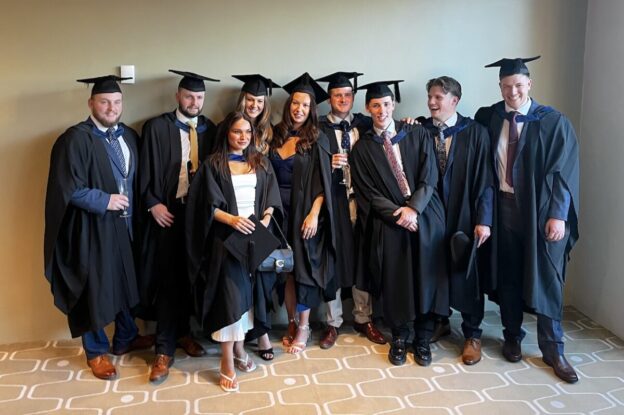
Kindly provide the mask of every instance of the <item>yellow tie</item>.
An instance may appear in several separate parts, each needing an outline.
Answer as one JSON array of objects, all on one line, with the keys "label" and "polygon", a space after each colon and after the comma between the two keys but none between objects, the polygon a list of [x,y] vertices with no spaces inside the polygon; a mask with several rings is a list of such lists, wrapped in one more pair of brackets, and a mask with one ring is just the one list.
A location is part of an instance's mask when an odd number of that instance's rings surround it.
[{"label": "yellow tie", "polygon": [[190,155],[189,155],[191,163],[191,173],[195,173],[199,166],[198,145],[198,141],[196,128],[196,124],[189,120],[187,124],[190,128],[189,134],[190,144]]}]

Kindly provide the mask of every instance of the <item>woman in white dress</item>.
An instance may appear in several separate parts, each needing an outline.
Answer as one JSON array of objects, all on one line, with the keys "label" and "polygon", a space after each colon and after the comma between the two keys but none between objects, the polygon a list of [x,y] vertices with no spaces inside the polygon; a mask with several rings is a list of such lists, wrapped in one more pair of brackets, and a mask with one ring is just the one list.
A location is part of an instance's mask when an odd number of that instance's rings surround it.
[{"label": "woman in white dress", "polygon": [[249,217],[253,213],[266,228],[272,216],[281,221],[281,205],[278,186],[270,163],[254,146],[254,130],[249,118],[242,112],[232,112],[220,125],[215,145],[215,151],[202,166],[193,182],[189,195],[186,229],[188,246],[189,274],[196,302],[195,307],[204,331],[221,344],[222,352],[220,371],[220,386],[227,392],[239,390],[235,371],[250,372],[257,367],[243,348],[244,334],[254,326],[254,299],[264,284],[256,284],[259,273],[251,272],[224,247],[224,242],[234,231],[250,235],[256,227]]}]

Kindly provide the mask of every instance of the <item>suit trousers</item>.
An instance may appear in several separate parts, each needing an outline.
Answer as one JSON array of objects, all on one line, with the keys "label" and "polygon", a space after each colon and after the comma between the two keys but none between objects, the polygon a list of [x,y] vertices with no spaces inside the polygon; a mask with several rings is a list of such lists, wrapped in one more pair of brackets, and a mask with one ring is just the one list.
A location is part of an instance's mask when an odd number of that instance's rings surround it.
[{"label": "suit trousers", "polygon": [[[499,207],[498,254],[498,291],[503,328],[504,339],[521,341],[525,335],[522,326],[524,305],[523,297],[524,247],[525,242],[523,226],[519,220],[521,216],[515,200],[508,195],[499,193],[498,203]],[[541,314],[537,314],[537,324],[538,344],[543,355],[552,356],[563,353],[563,333],[561,322]]]},{"label": "suit trousers", "polygon": [[[126,310],[122,310],[115,316],[115,327],[113,339],[113,350],[118,350],[126,348],[135,338],[138,333],[138,329],[130,312]],[[110,347],[109,340],[103,328],[99,330],[85,333],[82,337],[82,343],[87,359],[89,360],[109,352]]]}]

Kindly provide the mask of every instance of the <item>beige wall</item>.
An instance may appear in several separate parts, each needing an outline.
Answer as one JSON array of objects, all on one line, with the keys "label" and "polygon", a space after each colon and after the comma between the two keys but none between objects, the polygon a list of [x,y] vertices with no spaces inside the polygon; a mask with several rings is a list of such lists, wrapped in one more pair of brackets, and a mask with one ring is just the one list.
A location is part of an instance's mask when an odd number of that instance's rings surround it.
[{"label": "beige wall", "polygon": [[624,339],[624,281],[622,277],[624,236],[624,220],[621,213],[624,209],[623,163],[624,145],[622,138],[621,125],[624,114],[620,95],[624,87],[624,28],[621,23],[621,18],[624,14],[624,2],[617,0],[591,0],[588,9],[586,47],[585,55],[581,127],[581,211],[580,224],[581,238],[576,249],[576,264],[569,276],[571,301],[591,318],[599,322],[620,337]]},{"label": "beige wall", "polygon": [[[0,206],[0,343],[69,336],[63,315],[54,308],[42,265],[43,208],[50,148],[56,137],[69,126],[87,117],[88,90],[73,80],[115,72],[120,64],[135,64],[138,84],[125,87],[125,121],[137,128],[149,117],[173,108],[172,99],[177,79],[166,71],[171,68],[195,71],[224,81],[210,86],[205,113],[218,122],[231,107],[239,85],[228,76],[233,73],[263,73],[281,84],[306,71],[317,77],[338,70],[357,70],[366,73],[361,82],[385,79],[405,79],[398,115],[420,115],[426,113],[424,85],[428,78],[446,73],[462,81],[465,93],[459,111],[471,116],[478,107],[499,99],[496,70],[484,70],[482,65],[506,56],[544,56],[532,65],[535,98],[565,111],[576,125],[579,119],[586,5],[586,0],[558,0],[388,1],[384,2],[320,0],[307,2],[276,1],[184,1],[187,10],[176,9],[174,2],[150,0],[120,1],[4,1],[0,18],[0,147],[0,178],[4,186]],[[274,97],[274,108],[280,108],[286,94],[279,90]],[[361,111],[362,96],[355,102]]]}]

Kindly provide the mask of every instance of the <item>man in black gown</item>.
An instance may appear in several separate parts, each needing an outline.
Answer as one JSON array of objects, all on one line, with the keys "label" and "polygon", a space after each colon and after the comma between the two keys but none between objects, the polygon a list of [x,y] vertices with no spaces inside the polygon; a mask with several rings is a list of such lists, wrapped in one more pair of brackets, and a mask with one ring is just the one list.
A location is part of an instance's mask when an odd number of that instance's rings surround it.
[{"label": "man in black gown", "polygon": [[[447,264],[450,282],[450,306],[462,313],[462,329],[465,339],[462,355],[463,362],[469,366],[481,360],[481,324],[484,314],[484,301],[483,288],[493,284],[479,280],[482,276],[491,276],[491,273],[478,273],[477,268],[477,251],[472,251],[473,238],[479,248],[489,237],[492,224],[493,206],[493,190],[490,157],[490,144],[487,130],[481,125],[457,113],[456,108],[462,95],[461,84],[451,77],[443,76],[429,80],[426,86],[431,117],[423,121],[423,126],[431,132],[436,153],[439,174],[438,191],[444,204],[446,215],[446,232]],[[451,244],[455,245],[455,256],[451,255]]]},{"label": "man in black gown", "polygon": [[422,366],[430,365],[432,359],[429,343],[434,324],[432,313],[448,315],[448,279],[446,275],[444,241],[444,209],[436,188],[438,179],[433,142],[428,132],[420,125],[410,126],[392,119],[396,98],[387,84],[394,84],[398,102],[398,80],[368,84],[358,89],[366,89],[366,107],[373,120],[373,126],[355,145],[351,154],[351,164],[359,217],[364,225],[364,236],[360,254],[365,262],[371,293],[376,296],[383,295],[384,320],[392,328],[392,340],[389,356],[390,363],[401,365],[405,363],[407,352],[406,345],[409,335],[409,323],[413,321],[415,333],[413,342],[414,360]]},{"label": "man in black gown", "polygon": [[[122,78],[110,75],[102,77],[83,79],[78,82],[94,83],[88,103],[92,115],[86,120],[71,127],[59,137],[52,148],[45,206],[45,228],[44,243],[45,275],[50,283],[56,306],[67,315],[72,337],[81,336],[88,364],[96,378],[109,380],[117,377],[116,369],[107,355],[110,345],[103,327],[115,321],[112,353],[119,355],[137,349],[150,347],[154,338],[139,335],[130,311],[139,302],[132,245],[133,233],[134,187],[137,162],[137,146],[138,136],[134,130],[119,122],[122,112],[122,92],[117,82]],[[127,183],[125,192],[118,185],[123,182]]]},{"label": "man in black gown", "polygon": [[537,315],[538,344],[543,355],[543,361],[554,369],[555,374],[564,381],[571,383],[578,381],[578,376],[563,354],[563,331],[561,325],[563,297],[566,264],[571,250],[578,238],[579,176],[578,146],[575,132],[569,120],[557,110],[539,104],[529,96],[531,81],[526,63],[540,57],[531,58],[502,59],[486,67],[500,67],[499,84],[503,100],[491,106],[479,109],[474,118],[487,127],[491,136],[495,176],[495,184],[498,194],[496,201],[496,222],[492,237],[495,250],[496,294],[500,305],[504,336],[503,356],[510,362],[521,361],[521,341],[526,333],[522,330],[523,309]]},{"label": "man in black gown", "polygon": [[350,79],[353,79],[357,88],[357,77],[363,74],[355,72],[337,72],[316,80],[328,83],[328,91],[331,109],[329,114],[320,118],[319,124],[321,129],[329,139],[329,143],[332,154],[332,178],[333,208],[336,225],[337,252],[336,259],[336,272],[340,280],[335,300],[327,302],[327,327],[320,340],[320,347],[326,349],[334,345],[338,336],[338,330],[343,321],[342,308],[341,287],[350,287],[354,304],[353,313],[355,330],[367,336],[370,341],[380,344],[386,344],[384,336],[371,321],[372,303],[370,293],[356,288],[356,235],[361,234],[361,225],[357,220],[354,191],[352,187],[348,163],[348,155],[353,145],[361,135],[371,128],[372,122],[370,118],[360,113],[352,113],[355,91]]},{"label": "man in black gown", "polygon": [[186,249],[184,233],[186,199],[191,180],[199,165],[209,153],[213,144],[216,127],[212,121],[201,115],[205,94],[205,81],[217,81],[191,72],[170,71],[183,76],[176,93],[177,109],[148,120],[143,127],[143,140],[140,177],[142,251],[140,281],[141,301],[144,308],[154,314],[157,321],[155,359],[151,367],[150,382],[163,382],[167,378],[177,344],[190,356],[197,357],[205,355],[205,349],[190,336],[191,295],[186,269]]}]

